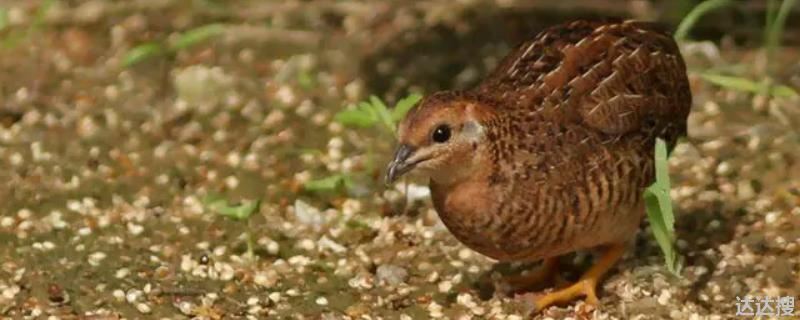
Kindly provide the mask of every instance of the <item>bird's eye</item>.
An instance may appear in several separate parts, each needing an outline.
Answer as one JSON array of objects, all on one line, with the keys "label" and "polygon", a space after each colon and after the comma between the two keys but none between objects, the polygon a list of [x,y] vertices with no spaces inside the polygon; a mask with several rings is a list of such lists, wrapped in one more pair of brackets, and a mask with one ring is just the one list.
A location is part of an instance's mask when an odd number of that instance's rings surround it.
[{"label": "bird's eye", "polygon": [[447,125],[439,125],[439,126],[435,128],[432,134],[432,138],[434,142],[441,143],[448,141],[451,135],[451,130],[449,126]]}]

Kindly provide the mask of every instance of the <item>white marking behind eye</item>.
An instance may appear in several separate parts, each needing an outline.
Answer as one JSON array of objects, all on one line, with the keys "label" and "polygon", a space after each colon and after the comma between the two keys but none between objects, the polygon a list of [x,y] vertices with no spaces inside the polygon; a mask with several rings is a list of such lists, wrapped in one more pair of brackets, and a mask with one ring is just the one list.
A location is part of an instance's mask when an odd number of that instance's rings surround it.
[{"label": "white marking behind eye", "polygon": [[464,138],[471,142],[476,142],[482,140],[485,134],[485,128],[480,124],[476,121],[472,120],[468,120],[464,125],[462,130],[462,134]]}]

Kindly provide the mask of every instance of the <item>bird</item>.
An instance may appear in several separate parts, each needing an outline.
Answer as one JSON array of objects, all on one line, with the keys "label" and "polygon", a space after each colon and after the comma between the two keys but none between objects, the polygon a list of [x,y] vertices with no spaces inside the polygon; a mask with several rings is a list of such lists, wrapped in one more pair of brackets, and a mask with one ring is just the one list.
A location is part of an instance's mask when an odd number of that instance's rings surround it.
[{"label": "bird", "polygon": [[563,305],[583,297],[586,304],[598,306],[597,285],[622,257],[628,245],[638,231],[645,213],[643,192],[654,180],[654,152],[657,139],[664,139],[670,151],[686,132],[692,99],[684,61],[677,45],[668,30],[654,22],[631,20],[577,20],[547,28],[517,46],[475,87],[463,90],[443,90],[426,96],[406,113],[397,128],[398,144],[386,171],[386,183],[390,184],[410,172],[428,177],[434,209],[447,229],[463,244],[477,252],[501,262],[543,263],[534,272],[507,277],[506,281],[514,288],[526,288],[558,275],[558,257],[578,251],[599,252],[589,269],[574,283],[548,292],[524,296],[536,312],[554,305]]}]

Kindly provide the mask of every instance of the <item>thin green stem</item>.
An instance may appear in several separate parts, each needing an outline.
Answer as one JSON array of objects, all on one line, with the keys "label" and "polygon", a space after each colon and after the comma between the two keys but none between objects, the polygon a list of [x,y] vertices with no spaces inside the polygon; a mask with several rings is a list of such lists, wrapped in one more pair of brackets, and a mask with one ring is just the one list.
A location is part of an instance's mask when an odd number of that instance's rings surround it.
[{"label": "thin green stem", "polygon": [[254,246],[254,242],[252,237],[251,226],[252,222],[250,221],[253,219],[247,219],[245,234],[246,248],[246,255],[248,260],[252,262],[253,261],[255,261]]},{"label": "thin green stem", "polygon": [[699,4],[695,7],[686,15],[677,28],[674,36],[677,41],[684,41],[688,35],[689,32],[701,17],[709,12],[713,11],[731,4],[732,0],[708,0]]},{"label": "thin green stem", "polygon": [[774,23],[776,14],[777,14],[777,0],[767,0],[766,17],[765,27],[763,31],[764,33],[764,38],[765,46],[770,36],[771,27]]},{"label": "thin green stem", "polygon": [[767,13],[768,13],[766,31],[767,32],[766,41],[767,55],[768,61],[772,61],[775,53],[779,48],[785,24],[792,7],[796,4],[796,0],[783,0],[776,14],[769,11],[774,11],[774,3],[772,3]]}]

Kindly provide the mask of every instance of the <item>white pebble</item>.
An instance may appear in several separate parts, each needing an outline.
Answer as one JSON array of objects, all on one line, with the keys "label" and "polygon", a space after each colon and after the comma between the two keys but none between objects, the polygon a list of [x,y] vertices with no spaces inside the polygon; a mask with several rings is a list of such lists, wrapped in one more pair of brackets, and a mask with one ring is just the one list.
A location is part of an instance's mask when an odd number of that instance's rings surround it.
[{"label": "white pebble", "polygon": [[472,295],[468,293],[462,293],[458,295],[456,300],[458,304],[460,304],[468,308],[473,308],[477,306],[477,305],[473,299]]},{"label": "white pebble", "polygon": [[140,225],[130,222],[127,225],[128,232],[132,235],[136,236],[137,235],[141,234],[144,230],[144,227]]},{"label": "white pebble", "polygon": [[268,253],[272,255],[276,255],[279,253],[280,247],[280,246],[276,241],[270,240],[266,247]]},{"label": "white pebble", "polygon": [[472,254],[471,250],[465,248],[461,248],[463,249],[459,250],[458,255],[459,259],[465,260],[470,258],[472,255]]},{"label": "white pebble", "polygon": [[25,220],[29,219],[32,215],[32,213],[29,209],[25,208],[21,209],[17,212],[17,214],[18,218]]},{"label": "white pebble", "polygon": [[93,266],[97,266],[108,256],[103,252],[97,252],[90,254],[88,258],[88,263]]},{"label": "white pebble", "polygon": [[20,153],[16,152],[11,155],[10,160],[11,164],[15,166],[19,166],[20,165],[24,162],[24,158],[23,157]]},{"label": "white pebble", "polygon": [[660,294],[657,300],[658,303],[662,305],[666,305],[669,303],[671,296],[671,294],[669,290],[665,289],[663,289]]},{"label": "white pebble", "polygon": [[328,249],[336,253],[343,253],[347,251],[346,247],[332,240],[326,236],[322,236],[318,241],[318,247],[321,249]]},{"label": "white pebble", "polygon": [[178,303],[178,307],[179,311],[185,315],[195,315],[195,305],[190,302],[186,301],[184,301],[179,304]]},{"label": "white pebble", "polygon": [[127,302],[132,304],[136,302],[138,300],[142,293],[141,291],[135,289],[131,289],[125,296],[125,298]]},{"label": "white pebble", "polygon": [[0,293],[0,297],[4,298],[6,300],[12,300],[19,293],[21,288],[20,287],[16,285],[12,285],[12,286],[7,287],[2,290],[2,293]]},{"label": "white pebble", "polygon": [[438,285],[439,292],[443,293],[447,293],[450,292],[453,286],[452,282],[447,280],[440,282]]},{"label": "white pebble", "polygon": [[288,259],[289,264],[295,266],[305,266],[311,263],[311,259],[305,256],[300,255],[296,255]]},{"label": "white pebble", "polygon": [[273,292],[268,295],[269,300],[275,303],[279,302],[281,298],[281,293],[279,292]]},{"label": "white pebble", "polygon": [[13,218],[9,217],[2,217],[4,218],[0,219],[0,227],[4,227],[6,228],[11,227],[14,223],[15,222]]},{"label": "white pebble", "polygon": [[259,302],[259,298],[257,297],[251,297],[246,301],[247,305],[252,306],[257,305]]},{"label": "white pebble", "polygon": [[771,224],[775,223],[780,215],[780,212],[778,211],[771,211],[766,214],[765,219],[766,223]]},{"label": "white pebble", "polygon": [[126,296],[124,291],[119,289],[117,289],[113,291],[112,295],[117,301],[121,302],[125,300],[125,296]]},{"label": "white pebble", "polygon": [[116,271],[115,276],[117,279],[121,279],[126,277],[130,274],[130,270],[127,268],[121,268]]},{"label": "white pebble", "polygon": [[233,176],[229,176],[225,178],[225,183],[228,188],[233,189],[237,188],[239,184],[239,181],[237,177]]},{"label": "white pebble", "polygon": [[92,233],[92,230],[88,227],[83,227],[78,230],[78,234],[81,236],[86,236]]},{"label": "white pebble", "polygon": [[55,248],[55,244],[53,242],[49,241],[46,241],[42,243],[42,245],[43,249],[47,251],[51,250]]},{"label": "white pebble", "polygon": [[316,245],[313,240],[308,239],[304,239],[300,241],[299,241],[297,245],[298,248],[309,251],[314,250],[314,249],[316,246]]},{"label": "white pebble", "polygon": [[137,310],[141,313],[146,314],[150,313],[152,311],[150,306],[146,304],[142,303],[140,303],[136,305]]},{"label": "white pebble", "polygon": [[406,281],[408,274],[407,270],[399,266],[389,264],[385,264],[379,266],[376,271],[376,276],[379,280],[384,282],[390,285],[398,285]]}]

